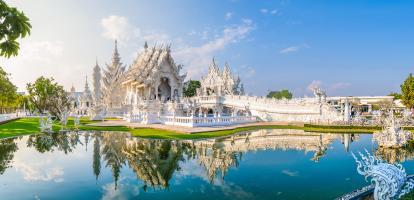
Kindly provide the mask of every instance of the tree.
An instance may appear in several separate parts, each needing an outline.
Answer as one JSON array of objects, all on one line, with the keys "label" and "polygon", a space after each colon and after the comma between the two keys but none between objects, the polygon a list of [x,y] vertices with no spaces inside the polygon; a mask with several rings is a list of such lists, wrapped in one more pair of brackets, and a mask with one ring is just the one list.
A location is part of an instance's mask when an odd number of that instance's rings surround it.
[{"label": "tree", "polygon": [[289,90],[283,89],[285,90],[277,91],[270,91],[268,95],[266,96],[269,98],[284,99],[282,98],[288,99],[292,99],[293,95],[292,94]]},{"label": "tree", "polygon": [[19,38],[23,38],[30,34],[31,26],[28,17],[26,17],[24,13],[18,10],[14,7],[10,7],[2,0],[0,0],[0,55],[8,58],[12,56],[17,56],[19,48],[19,44],[16,40]]},{"label": "tree", "polygon": [[396,92],[393,92],[388,95],[389,96],[393,96],[395,100],[403,98],[402,97],[402,95]]},{"label": "tree", "polygon": [[0,113],[7,113],[12,111],[16,108],[20,106],[19,101],[21,99],[17,93],[17,87],[11,82],[9,78],[9,74],[7,74],[0,66]]},{"label": "tree", "polygon": [[406,106],[411,109],[414,108],[414,78],[411,73],[410,73],[406,80],[403,83],[400,87],[401,87],[402,103]]},{"label": "tree", "polygon": [[184,83],[184,87],[183,90],[184,96],[188,97],[192,97],[196,95],[196,90],[201,87],[201,85],[200,81],[196,80],[190,80]]},{"label": "tree", "polygon": [[53,78],[46,78],[42,76],[33,83],[27,83],[27,88],[29,99],[38,112],[43,113],[47,111],[52,115],[59,119],[62,112],[69,109],[70,105],[69,97],[66,92],[63,88],[64,87],[55,82]]}]

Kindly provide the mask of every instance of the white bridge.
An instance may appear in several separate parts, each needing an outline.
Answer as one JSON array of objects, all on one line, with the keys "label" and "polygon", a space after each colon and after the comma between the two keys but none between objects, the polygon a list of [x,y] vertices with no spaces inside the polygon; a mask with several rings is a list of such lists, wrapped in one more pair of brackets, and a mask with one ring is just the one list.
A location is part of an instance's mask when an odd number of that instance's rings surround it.
[{"label": "white bridge", "polygon": [[152,123],[159,123],[169,125],[173,125],[191,127],[214,126],[222,126],[260,121],[300,122],[310,123],[314,122],[321,123],[328,123],[338,121],[342,121],[344,117],[334,108],[319,98],[297,98],[289,100],[286,99],[280,100],[269,98],[247,96],[229,95],[223,95],[221,96],[199,96],[183,99],[181,103],[163,103],[156,101],[146,101],[136,105],[131,113],[124,116],[127,121],[147,124]]}]

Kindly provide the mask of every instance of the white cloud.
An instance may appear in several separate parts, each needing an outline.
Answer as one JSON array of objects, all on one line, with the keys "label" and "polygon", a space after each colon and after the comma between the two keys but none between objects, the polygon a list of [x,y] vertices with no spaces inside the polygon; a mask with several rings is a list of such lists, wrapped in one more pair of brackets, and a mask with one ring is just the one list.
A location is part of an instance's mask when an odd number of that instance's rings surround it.
[{"label": "white cloud", "polygon": [[106,17],[101,20],[101,26],[102,26],[104,30],[102,34],[103,37],[114,40],[116,39],[120,41],[121,42],[125,42],[140,35],[140,29],[134,26],[129,22],[128,18],[121,16],[112,15],[107,17]]},{"label": "white cloud", "polygon": [[23,175],[24,180],[29,181],[47,181],[62,182],[64,181],[63,177],[64,173],[63,168],[59,167],[48,167],[49,164],[50,166],[50,161],[47,160],[43,162],[37,163],[31,163],[29,164],[22,161],[16,159],[14,165],[14,169],[15,167],[16,171],[21,172]]},{"label": "white cloud", "polygon": [[271,11],[270,10],[270,14],[274,15],[279,13],[280,12],[276,9],[275,9]]},{"label": "white cloud", "polygon": [[264,9],[260,9],[260,12],[264,14],[266,14],[270,11],[268,9],[262,8]]},{"label": "white cloud", "polygon": [[224,18],[226,19],[224,20],[229,20],[233,17],[234,13],[232,12],[228,12],[226,13]]},{"label": "white cloud", "polygon": [[303,45],[292,46],[285,48],[279,51],[280,54],[285,54],[299,51],[300,50],[305,48],[309,48],[309,45],[305,44],[301,44]]},{"label": "white cloud", "polygon": [[272,10],[265,8],[263,8],[259,10],[262,14],[266,15],[271,14],[269,15],[274,15],[279,14],[279,10],[277,9],[272,9]]},{"label": "white cloud", "polygon": [[202,73],[206,71],[207,67],[215,53],[216,53],[231,44],[236,43],[245,38],[255,27],[253,23],[250,19],[244,19],[241,24],[236,25],[224,28],[220,36],[208,41],[200,46],[186,46],[182,48],[177,49],[177,51],[173,52],[178,60],[183,63],[186,67],[187,72],[190,77],[199,77]]},{"label": "white cloud", "polygon": [[143,186],[141,185],[136,185],[127,183],[123,183],[125,178],[121,177],[118,181],[117,189],[115,189],[115,183],[108,183],[102,186],[103,193],[102,200],[111,200],[116,199],[120,200],[135,199],[139,196],[140,188],[138,188]]},{"label": "white cloud", "polygon": [[[206,70],[209,63],[213,57],[217,52],[222,50],[231,44],[236,43],[245,38],[255,27],[252,20],[248,19],[242,19],[242,23],[226,27],[222,31],[217,33],[214,37],[209,37],[209,35],[214,34],[207,30],[198,32],[194,30],[190,31],[188,35],[200,35],[200,38],[206,41],[200,45],[195,46],[190,45],[181,38],[174,38],[160,31],[139,31],[140,29],[129,23],[127,18],[120,16],[108,16],[110,17],[103,18],[101,23],[104,28],[103,37],[110,39],[123,38],[124,40],[128,40],[134,38],[135,41],[143,42],[144,39],[150,44],[159,43],[174,43],[174,51],[172,52],[178,63],[184,64],[186,70],[187,70],[189,77],[198,77]],[[229,12],[225,15],[230,18],[233,16],[233,13]],[[250,70],[248,74],[254,74],[254,71]]]},{"label": "white cloud", "polygon": [[288,176],[289,176],[293,177],[298,176],[299,173],[297,171],[283,170],[282,169],[282,173]]},{"label": "white cloud", "polygon": [[26,83],[34,81],[37,78],[41,76],[53,77],[60,82],[61,81],[68,81],[68,74],[72,74],[78,76],[79,72],[78,70],[83,68],[83,66],[76,66],[62,62],[65,55],[65,47],[63,41],[46,41],[26,41],[22,42],[20,47],[19,56],[8,59],[0,58],[0,60],[6,71],[11,74],[12,81],[19,87],[19,91],[24,91],[25,89]]}]

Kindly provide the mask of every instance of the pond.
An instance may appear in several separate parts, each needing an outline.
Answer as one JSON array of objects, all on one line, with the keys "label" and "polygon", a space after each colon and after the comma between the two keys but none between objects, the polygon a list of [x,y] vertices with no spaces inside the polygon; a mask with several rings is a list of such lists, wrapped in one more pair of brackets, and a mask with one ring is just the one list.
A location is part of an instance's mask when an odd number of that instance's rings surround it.
[{"label": "pond", "polygon": [[408,148],[396,150],[380,149],[372,141],[372,134],[343,134],[309,133],[299,130],[254,130],[253,131],[217,139],[173,141],[169,140],[153,140],[130,137],[129,133],[115,132],[85,132],[47,135],[40,134],[0,140],[0,197],[10,199],[181,199],[331,199],[368,184],[356,171],[356,165],[351,153],[366,150],[390,162],[403,162],[408,174],[414,174],[414,148]]}]

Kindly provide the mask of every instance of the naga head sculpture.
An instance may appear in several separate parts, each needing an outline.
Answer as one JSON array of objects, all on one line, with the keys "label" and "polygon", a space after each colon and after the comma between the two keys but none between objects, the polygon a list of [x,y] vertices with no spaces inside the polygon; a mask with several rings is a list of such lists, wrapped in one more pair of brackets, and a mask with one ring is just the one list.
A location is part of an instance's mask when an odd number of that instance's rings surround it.
[{"label": "naga head sculpture", "polygon": [[410,192],[414,187],[414,179],[408,179],[405,170],[401,164],[391,164],[387,163],[380,158],[375,157],[370,154],[366,149],[366,156],[359,151],[360,160],[353,152],[352,154],[357,164],[357,170],[359,174],[365,176],[365,179],[371,178],[371,183],[375,185],[374,194],[374,199],[376,200],[397,199]]}]

